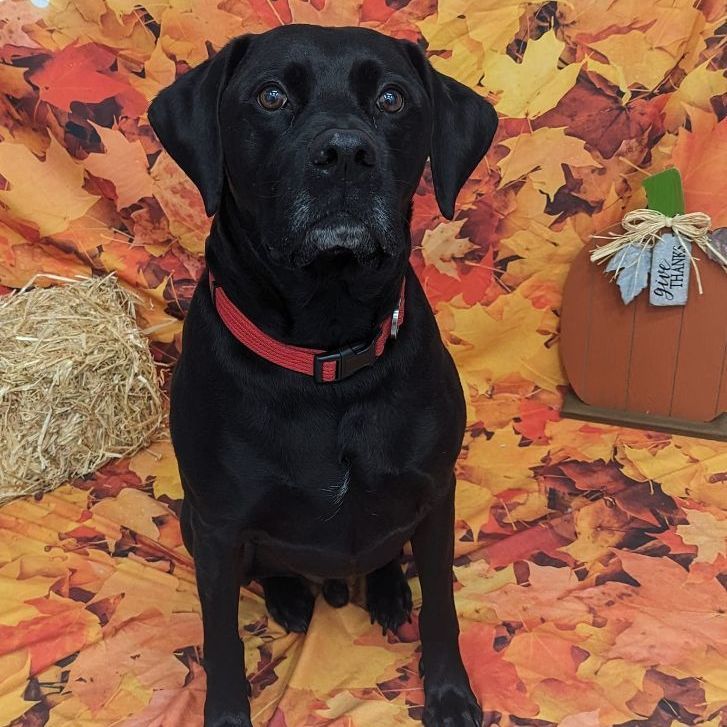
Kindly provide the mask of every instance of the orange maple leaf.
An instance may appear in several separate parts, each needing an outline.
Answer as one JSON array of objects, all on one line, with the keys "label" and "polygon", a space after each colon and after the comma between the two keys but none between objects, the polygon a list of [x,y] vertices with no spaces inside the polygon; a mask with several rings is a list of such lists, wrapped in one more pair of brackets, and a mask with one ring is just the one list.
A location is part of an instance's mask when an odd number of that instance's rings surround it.
[{"label": "orange maple leaf", "polygon": [[702,211],[711,216],[713,228],[727,226],[727,206],[723,203],[727,195],[727,176],[725,172],[727,165],[727,118],[718,122],[714,114],[694,107],[688,107],[688,112],[691,122],[691,130],[684,128],[680,130],[672,158],[675,165],[680,171],[685,199],[686,212]]},{"label": "orange maple leaf", "polygon": [[130,141],[117,129],[110,129],[90,122],[98,134],[105,148],[105,152],[91,154],[83,161],[83,165],[92,175],[112,181],[116,192],[116,206],[119,211],[144,197],[151,197],[153,192],[153,183],[148,168],[146,154],[140,141]]}]

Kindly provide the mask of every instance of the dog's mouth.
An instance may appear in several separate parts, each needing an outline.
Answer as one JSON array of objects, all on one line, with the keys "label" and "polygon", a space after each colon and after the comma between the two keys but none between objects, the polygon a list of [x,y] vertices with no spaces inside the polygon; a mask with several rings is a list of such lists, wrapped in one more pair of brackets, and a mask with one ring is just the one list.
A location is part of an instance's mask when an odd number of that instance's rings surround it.
[{"label": "dog's mouth", "polygon": [[308,228],[303,241],[295,255],[295,261],[298,266],[306,266],[320,258],[330,259],[341,258],[354,258],[357,262],[367,264],[375,263],[385,252],[384,248],[365,223],[350,213],[346,212],[338,212],[319,219]]}]

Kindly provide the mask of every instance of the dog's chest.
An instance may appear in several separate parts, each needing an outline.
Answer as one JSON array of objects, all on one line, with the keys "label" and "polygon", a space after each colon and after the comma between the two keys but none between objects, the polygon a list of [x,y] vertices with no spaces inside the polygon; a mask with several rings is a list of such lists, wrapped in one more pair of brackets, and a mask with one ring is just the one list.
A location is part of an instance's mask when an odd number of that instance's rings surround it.
[{"label": "dog's chest", "polygon": [[409,437],[402,436],[402,423],[387,418],[385,410],[364,410],[349,413],[340,420],[311,417],[308,425],[292,436],[282,436],[275,445],[267,447],[267,482],[264,487],[267,501],[284,505],[271,513],[266,506],[250,513],[252,522],[281,537],[300,536],[303,540],[322,541],[337,541],[341,547],[355,550],[379,534],[407,524],[416,514],[430,494],[435,474],[432,470],[429,449],[433,443],[423,431],[409,432]]},{"label": "dog's chest", "polygon": [[[275,562],[284,570],[329,577],[369,571],[397,554],[439,488],[446,486],[436,453],[442,451],[442,432],[424,415],[411,425],[383,407],[360,407],[351,407],[342,417],[329,412],[308,413],[305,422],[295,421],[295,417],[275,417],[275,426],[266,428],[271,434],[252,443],[248,438],[227,445],[244,451],[245,470],[235,482],[241,520],[253,543],[263,572]],[[450,453],[445,464],[449,472],[458,444],[445,442]],[[234,439],[233,429],[227,428],[228,436]]]},{"label": "dog's chest", "polygon": [[431,497],[433,480],[407,471],[399,472],[396,476],[378,471],[363,471],[351,461],[335,462],[322,457],[315,472],[300,468],[295,479],[284,478],[268,490],[269,502],[279,504],[274,510],[266,508],[252,517],[251,528],[255,561],[251,570],[258,573],[292,572],[323,577],[338,577],[369,572],[397,556]]}]

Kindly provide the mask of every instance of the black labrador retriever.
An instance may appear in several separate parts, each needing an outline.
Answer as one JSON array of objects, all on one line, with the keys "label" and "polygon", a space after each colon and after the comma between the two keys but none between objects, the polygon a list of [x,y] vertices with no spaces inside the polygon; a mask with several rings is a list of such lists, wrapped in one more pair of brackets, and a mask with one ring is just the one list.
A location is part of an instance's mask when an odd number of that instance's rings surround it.
[{"label": "black labrador retriever", "polygon": [[348,602],[347,576],[366,575],[366,608],[383,629],[395,630],[411,615],[411,594],[399,562],[403,545],[410,540],[423,594],[420,622],[425,695],[424,724],[430,727],[470,727],[481,723],[482,715],[461,660],[452,584],[455,463],[463,437],[465,406],[457,371],[441,340],[431,308],[409,264],[411,203],[428,156],[439,208],[451,220],[459,190],[490,145],[498,123],[494,109],[473,91],[432,69],[419,46],[365,29],[293,25],[238,38],[159,94],[150,107],[149,119],[165,148],[198,187],[213,223],[206,247],[207,270],[191,301],[171,393],[171,430],[185,494],[181,517],[184,542],[194,558],[204,626],[204,666],[208,677],[205,726],[251,726],[247,684],[237,618],[240,583],[260,581],[270,615],[289,631],[306,631],[313,612],[312,580],[319,580],[326,601],[338,607]]}]

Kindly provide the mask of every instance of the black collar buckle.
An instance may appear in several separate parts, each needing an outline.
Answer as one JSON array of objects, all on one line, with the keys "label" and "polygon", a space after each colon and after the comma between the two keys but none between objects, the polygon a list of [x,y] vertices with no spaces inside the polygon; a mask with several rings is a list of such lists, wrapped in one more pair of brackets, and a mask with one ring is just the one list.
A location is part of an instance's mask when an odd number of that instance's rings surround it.
[{"label": "black collar buckle", "polygon": [[[314,358],[314,378],[317,383],[332,383],[349,377],[361,369],[372,365],[376,360],[376,345],[381,332],[378,332],[369,343],[353,344],[334,351],[317,354]],[[323,379],[323,364],[329,362],[336,362],[335,376],[330,382]]]}]

